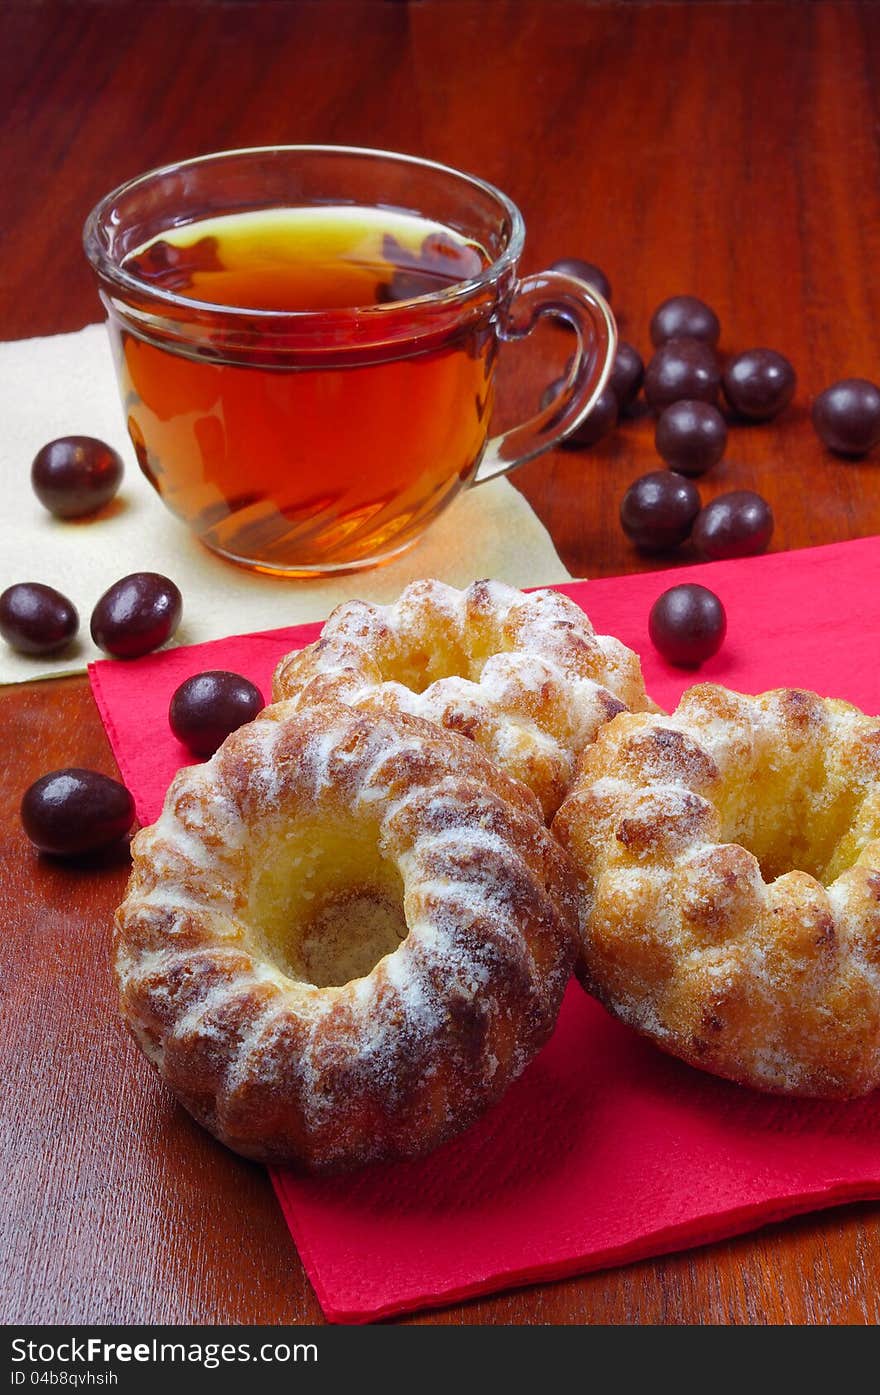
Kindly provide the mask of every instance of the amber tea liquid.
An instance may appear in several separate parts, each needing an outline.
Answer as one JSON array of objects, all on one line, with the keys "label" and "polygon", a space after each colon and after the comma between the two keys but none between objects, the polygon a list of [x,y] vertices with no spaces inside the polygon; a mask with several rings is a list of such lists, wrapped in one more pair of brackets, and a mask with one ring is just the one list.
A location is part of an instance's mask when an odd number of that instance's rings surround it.
[{"label": "amber tea liquid", "polygon": [[[408,301],[474,278],[489,264],[484,251],[441,226],[410,215],[371,208],[346,206],[273,209],[206,219],[169,232],[129,255],[124,266],[146,283],[198,304],[199,334],[169,338],[150,329],[148,290],[141,297],[146,314],[137,328],[111,320],[129,427],[141,467],[169,507],[214,550],[261,570],[316,574],[392,556],[414,539],[474,472],[486,440],[492,402],[493,306],[489,295],[464,318],[441,303],[407,309]],[[211,316],[213,306],[239,308],[233,335]],[[309,312],[300,328],[291,312]]]}]

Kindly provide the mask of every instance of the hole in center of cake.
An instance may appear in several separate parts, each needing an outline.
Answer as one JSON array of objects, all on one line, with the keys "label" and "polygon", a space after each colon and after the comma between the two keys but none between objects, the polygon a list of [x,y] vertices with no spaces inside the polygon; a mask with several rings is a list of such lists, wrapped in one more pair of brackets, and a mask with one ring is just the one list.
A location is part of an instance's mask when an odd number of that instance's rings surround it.
[{"label": "hole in center of cake", "polygon": [[400,683],[416,694],[421,694],[435,682],[456,678],[479,683],[486,662],[497,651],[491,636],[470,636],[466,642],[450,621],[438,620],[421,643],[413,638],[404,651],[395,653],[382,667],[382,676],[385,680]]},{"label": "hole in center of cake", "polygon": [[316,820],[297,823],[293,828],[273,831],[255,862],[246,919],[257,952],[293,980],[319,987],[340,986],[369,974],[381,959],[396,950],[408,934],[403,899],[403,881],[395,864],[379,854],[377,829],[348,822],[325,824]]},{"label": "hole in center of cake", "polygon": [[318,907],[313,918],[300,928],[298,950],[303,980],[319,987],[337,986],[367,975],[383,957],[397,949],[408,932],[402,904],[396,903],[381,887],[360,887],[341,891],[331,896]]},{"label": "hole in center of cake", "polygon": [[[855,861],[862,847],[852,828],[865,791],[857,786],[839,787],[821,775],[809,780],[796,766],[788,769],[781,765],[771,773],[760,772],[758,782],[748,770],[742,778],[743,789],[738,800],[728,798],[727,808],[722,805],[722,840],[742,843],[758,860],[764,880],[768,883],[793,870],[804,871],[827,886]],[[759,802],[753,796],[756,782],[764,793]]]}]

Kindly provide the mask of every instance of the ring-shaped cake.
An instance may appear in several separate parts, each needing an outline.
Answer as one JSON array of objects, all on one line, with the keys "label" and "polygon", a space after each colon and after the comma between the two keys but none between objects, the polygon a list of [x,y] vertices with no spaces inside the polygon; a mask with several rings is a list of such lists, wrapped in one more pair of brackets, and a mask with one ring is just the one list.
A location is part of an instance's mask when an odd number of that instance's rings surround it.
[{"label": "ring-shaped cake", "polygon": [[178,772],[158,821],[133,839],[133,873],[116,921],[116,966],[123,1015],[147,1056],[193,1116],[228,1146],[255,1160],[296,1162],[311,1170],[342,1170],[373,1160],[419,1155],[460,1131],[500,1096],[551,1034],[576,952],[576,894],[566,858],[544,826],[535,796],[495,768],[474,744],[416,718],[358,711],[339,704],[301,710],[280,703],[231,735],[210,761]]},{"label": "ring-shaped cake", "polygon": [[622,714],[602,730],[583,757],[576,783],[553,823],[553,832],[572,857],[580,882],[583,947],[578,972],[585,986],[618,1017],[693,1065],[766,1091],[817,1097],[856,1097],[880,1085],[880,722],[845,703],[790,688],[750,697],[708,684],[689,689],[672,716]]},{"label": "ring-shaped cake", "polygon": [[475,740],[499,766],[536,792],[548,820],[557,809],[573,777],[577,756],[605,722],[621,710],[656,710],[646,695],[638,656],[615,637],[598,635],[584,612],[570,599],[549,589],[526,594],[498,581],[479,581],[464,591],[429,579],[408,585],[395,604],[384,606],[354,600],[335,609],[314,645],[284,657],[275,672],[273,696],[307,705],[331,700],[418,715]]}]

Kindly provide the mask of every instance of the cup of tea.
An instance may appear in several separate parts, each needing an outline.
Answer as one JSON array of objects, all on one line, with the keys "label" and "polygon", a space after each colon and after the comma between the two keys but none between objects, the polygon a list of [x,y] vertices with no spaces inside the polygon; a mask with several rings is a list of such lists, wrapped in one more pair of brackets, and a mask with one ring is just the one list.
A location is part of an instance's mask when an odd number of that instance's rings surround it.
[{"label": "cup of tea", "polygon": [[[518,279],[525,224],[513,201],[488,183],[427,160],[375,150],[327,146],[287,146],[223,152],[156,169],[114,190],[89,214],[83,238],[107,313],[127,425],[141,469],[167,506],[215,553],[257,571],[298,576],[324,575],[383,563],[409,546],[461,490],[507,472],[556,444],[587,415],[607,380],[617,338],[607,304],[584,283],[552,271]],[[525,338],[543,314],[566,320],[576,333],[575,351],[559,396],[522,425],[490,435],[498,347]]]}]

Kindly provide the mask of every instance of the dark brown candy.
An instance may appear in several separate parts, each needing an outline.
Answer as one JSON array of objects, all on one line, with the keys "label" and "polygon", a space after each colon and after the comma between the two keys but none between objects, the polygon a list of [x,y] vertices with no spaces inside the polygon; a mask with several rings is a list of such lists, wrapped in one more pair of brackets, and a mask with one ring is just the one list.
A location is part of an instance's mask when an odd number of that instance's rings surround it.
[{"label": "dark brown candy", "polygon": [[823,443],[831,450],[841,455],[856,456],[865,454],[880,444],[880,387],[866,379],[855,378],[838,381],[816,397],[812,407],[812,418],[815,429]]},{"label": "dark brown candy", "polygon": [[69,436],[54,440],[41,448],[34,459],[31,469],[32,487],[38,499],[49,512],[58,517],[68,519],[95,513],[115,496],[123,476],[123,463],[117,452],[100,440],[86,436]]},{"label": "dark brown candy", "polygon": [[684,399],[665,407],[658,419],[655,432],[655,444],[659,454],[673,470],[688,476],[695,477],[704,474],[722,459],[727,441],[727,427],[721,412],[711,403]]},{"label": "dark brown candy", "polygon": [[108,654],[120,658],[134,658],[152,651],[164,644],[176,632],[182,613],[182,596],[176,585],[164,575],[150,572],[138,572],[122,578],[107,590],[97,603],[91,617],[92,641]]},{"label": "dark brown candy", "polygon": [[621,413],[626,413],[637,397],[644,379],[644,364],[641,356],[632,344],[619,340],[608,385],[614,393]]},{"label": "dark brown candy", "polygon": [[657,350],[645,369],[644,390],[647,401],[657,412],[679,400],[697,400],[712,403],[716,402],[721,379],[719,364],[713,349],[705,342],[691,338],[670,339]]},{"label": "dark brown candy", "polygon": [[607,386],[602,392],[585,418],[563,441],[562,445],[567,448],[586,448],[595,445],[613,430],[618,421],[618,405],[616,394]]},{"label": "dark brown candy", "polygon": [[0,594],[0,634],[11,647],[21,653],[32,655],[48,655],[63,649],[77,633],[79,622],[77,611],[68,598],[53,588],[40,583],[16,583]]},{"label": "dark brown candy", "polygon": [[694,668],[719,650],[725,638],[727,626],[725,610],[718,596],[709,589],[695,583],[685,583],[673,587],[662,593],[652,606],[649,617],[649,635],[658,652],[671,663],[683,668]]},{"label": "dark brown candy", "polygon": [[709,306],[696,297],[689,295],[678,295],[666,299],[654,312],[650,324],[650,335],[653,345],[659,346],[675,338],[691,338],[703,341],[714,347],[720,338],[720,325],[717,315]]},{"label": "dark brown candy", "polygon": [[128,790],[119,782],[93,770],[71,767],[46,774],[29,787],[22,800],[20,812],[24,830],[30,840],[40,851],[60,856],[71,857],[97,851],[114,843],[128,832],[134,820],[134,802]]},{"label": "dark brown candy", "polygon": [[632,483],[621,501],[620,518],[624,532],[639,549],[650,552],[658,552],[676,547],[687,539],[700,508],[700,497],[697,488],[690,480],[671,472],[663,470],[644,475]]},{"label": "dark brown candy", "polygon": [[593,263],[578,258],[567,257],[556,260],[551,266],[550,270],[574,277],[587,283],[592,289],[600,294],[605,300],[610,302],[612,293],[610,281],[602,269]]},{"label": "dark brown candy", "polygon": [[770,506],[762,496],[753,491],[741,490],[720,495],[702,509],[695,522],[692,534],[692,542],[699,555],[708,560],[719,560],[754,555],[765,551],[773,534],[774,518]]},{"label": "dark brown candy", "polygon": [[740,416],[753,421],[766,421],[778,415],[791,401],[796,387],[796,374],[790,361],[773,349],[757,348],[738,354],[727,363],[722,378],[723,392],[730,406]]},{"label": "dark brown candy", "polygon": [[216,751],[229,734],[256,717],[265,705],[260,690],[245,677],[231,671],[215,670],[202,672],[187,679],[174,691],[169,708],[169,722],[174,735],[195,754],[208,757]]},{"label": "dark brown candy", "polygon": [[[615,427],[618,417],[618,405],[616,394],[607,386],[602,392],[585,419],[560,444],[563,448],[570,449],[587,448],[596,444]],[[541,409],[546,409],[560,395],[566,380],[561,378],[551,383],[544,391],[541,400]]]}]

